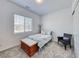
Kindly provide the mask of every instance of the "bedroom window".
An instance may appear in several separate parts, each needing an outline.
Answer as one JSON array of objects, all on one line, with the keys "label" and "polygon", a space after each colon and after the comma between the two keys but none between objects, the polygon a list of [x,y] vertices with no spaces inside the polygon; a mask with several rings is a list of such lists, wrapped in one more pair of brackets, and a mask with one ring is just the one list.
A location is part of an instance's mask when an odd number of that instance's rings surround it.
[{"label": "bedroom window", "polygon": [[18,33],[25,32],[32,31],[32,18],[28,17],[26,17],[18,15],[15,14],[14,17],[14,33]]},{"label": "bedroom window", "polygon": [[32,31],[32,18],[26,17],[25,18],[25,32]]}]

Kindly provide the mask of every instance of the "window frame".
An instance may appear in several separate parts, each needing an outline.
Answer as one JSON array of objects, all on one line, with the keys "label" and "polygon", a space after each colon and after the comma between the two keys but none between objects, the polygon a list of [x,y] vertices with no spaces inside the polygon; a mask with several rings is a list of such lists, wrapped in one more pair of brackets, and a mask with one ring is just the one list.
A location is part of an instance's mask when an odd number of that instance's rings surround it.
[{"label": "window frame", "polygon": [[[20,33],[31,32],[33,29],[33,25],[32,27],[33,22],[33,18],[28,16],[18,15],[20,14],[14,14],[14,32],[15,34]],[[21,32],[17,31],[19,32],[15,32],[16,28],[15,30],[16,23],[15,25],[15,15],[21,16],[24,17],[24,21],[23,19],[24,23],[24,28],[23,26],[24,30],[25,31]],[[26,26],[25,21],[26,21],[25,18],[31,18],[31,23],[32,21],[31,26],[31,30],[26,31],[26,29],[25,24]]]}]

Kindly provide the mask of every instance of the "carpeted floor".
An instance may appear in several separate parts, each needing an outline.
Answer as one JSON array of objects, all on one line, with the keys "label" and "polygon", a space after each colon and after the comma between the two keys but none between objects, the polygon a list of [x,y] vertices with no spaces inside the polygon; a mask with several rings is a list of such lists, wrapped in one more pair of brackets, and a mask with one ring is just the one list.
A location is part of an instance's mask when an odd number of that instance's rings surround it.
[{"label": "carpeted floor", "polygon": [[[58,45],[58,43],[54,42],[49,42],[45,47],[38,52],[33,56],[31,57],[34,58],[75,58],[73,50],[72,50],[69,48],[66,49],[68,50],[64,50],[64,47],[62,45]],[[18,46],[18,47],[12,48],[2,52],[0,52],[0,58],[29,58],[27,54],[20,48],[20,46]]]}]

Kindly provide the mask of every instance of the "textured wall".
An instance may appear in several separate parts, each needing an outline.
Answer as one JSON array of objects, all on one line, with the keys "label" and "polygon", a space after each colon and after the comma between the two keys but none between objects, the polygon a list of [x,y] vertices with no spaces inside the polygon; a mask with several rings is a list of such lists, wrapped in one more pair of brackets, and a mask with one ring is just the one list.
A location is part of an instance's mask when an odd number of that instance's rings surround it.
[{"label": "textured wall", "polygon": [[[38,33],[39,27],[38,26],[40,23],[40,16],[37,15],[29,11],[24,9],[17,5],[9,2],[6,0],[0,0],[0,50],[3,50],[7,48],[15,46],[19,44],[19,40],[29,35],[36,33]],[[14,29],[14,19],[13,15],[15,14],[19,14],[24,16],[28,16],[33,18],[33,31],[31,32],[22,33],[16,34],[13,33]]]},{"label": "textured wall", "polygon": [[50,30],[54,31],[54,33],[58,36],[62,36],[64,32],[65,33],[73,33],[73,22],[71,12],[71,8],[69,8],[67,9],[61,10],[54,13],[51,13],[42,17],[42,21],[43,27],[45,30]]}]

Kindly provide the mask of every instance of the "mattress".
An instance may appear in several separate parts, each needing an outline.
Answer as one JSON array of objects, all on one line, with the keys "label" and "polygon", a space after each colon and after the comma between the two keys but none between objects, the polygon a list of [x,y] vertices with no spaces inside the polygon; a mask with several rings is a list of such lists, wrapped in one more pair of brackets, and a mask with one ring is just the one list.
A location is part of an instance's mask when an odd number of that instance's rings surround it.
[{"label": "mattress", "polygon": [[40,34],[36,34],[34,35],[28,36],[28,38],[34,40],[38,42],[38,43],[39,48],[41,48],[47,43],[51,40],[52,36],[51,38],[51,35],[46,35]]}]

